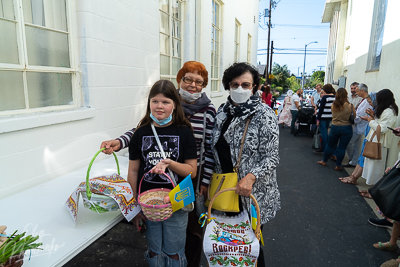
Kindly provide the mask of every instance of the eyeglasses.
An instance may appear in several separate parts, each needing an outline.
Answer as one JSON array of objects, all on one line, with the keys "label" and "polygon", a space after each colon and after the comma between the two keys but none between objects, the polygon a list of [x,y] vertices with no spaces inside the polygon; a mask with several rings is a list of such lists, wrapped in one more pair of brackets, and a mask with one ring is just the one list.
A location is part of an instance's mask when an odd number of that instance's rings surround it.
[{"label": "eyeglasses", "polygon": [[189,77],[183,77],[182,79],[184,83],[188,84],[192,84],[194,81],[197,87],[198,85],[199,87],[204,85],[204,81],[196,80],[193,79]]},{"label": "eyeglasses", "polygon": [[236,82],[230,82],[229,84],[232,89],[236,89],[240,86],[245,89],[251,89],[252,87],[252,83],[248,82],[244,82],[240,84]]}]

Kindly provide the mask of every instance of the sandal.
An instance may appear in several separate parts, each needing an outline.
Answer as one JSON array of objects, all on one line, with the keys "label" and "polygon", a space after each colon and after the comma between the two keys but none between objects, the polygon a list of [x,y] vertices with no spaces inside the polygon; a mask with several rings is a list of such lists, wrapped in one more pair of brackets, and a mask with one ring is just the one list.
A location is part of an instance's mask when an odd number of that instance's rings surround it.
[{"label": "sandal", "polygon": [[391,245],[390,242],[384,242],[386,243],[379,242],[374,244],[373,243],[374,248],[381,250],[394,251],[396,249],[396,245]]},{"label": "sandal", "polygon": [[318,164],[324,166],[326,166],[326,163],[323,161],[317,161]]},{"label": "sandal", "polygon": [[331,160],[336,161],[337,159],[337,157],[333,155],[330,157]]},{"label": "sandal", "polygon": [[335,171],[341,171],[344,169],[340,166],[335,166],[334,170],[335,168]]},{"label": "sandal", "polygon": [[352,175],[351,175],[347,177],[340,177],[339,180],[343,183],[348,184],[357,185],[357,180],[359,179],[357,179]]},{"label": "sandal", "polygon": [[366,198],[368,198],[372,199],[372,198],[368,191],[366,190],[359,190],[359,194],[363,197]]}]

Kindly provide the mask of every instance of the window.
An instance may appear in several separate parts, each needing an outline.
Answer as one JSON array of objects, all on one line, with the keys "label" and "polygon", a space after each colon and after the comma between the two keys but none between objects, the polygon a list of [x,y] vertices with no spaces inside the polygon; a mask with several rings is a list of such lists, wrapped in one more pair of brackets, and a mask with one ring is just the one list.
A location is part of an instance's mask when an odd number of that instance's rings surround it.
[{"label": "window", "polygon": [[239,58],[240,44],[240,24],[236,19],[235,24],[235,32],[234,49],[234,62],[239,62]]},{"label": "window", "polygon": [[182,64],[182,40],[181,36],[182,32],[182,22],[181,3],[177,0],[159,0],[160,20],[160,73],[161,79],[167,79],[172,81],[176,86],[176,75]]},{"label": "window", "polygon": [[72,40],[70,28],[69,0],[48,1],[44,0],[0,0],[0,30],[1,34],[0,43],[0,115],[8,115],[40,111],[63,109],[79,106],[81,100],[78,96],[76,78],[77,72],[72,59]]},{"label": "window", "polygon": [[380,63],[381,59],[382,47],[384,30],[385,18],[386,14],[387,0],[375,0],[373,18],[371,30],[370,47],[369,45],[368,61],[367,70],[379,70]]},{"label": "window", "polygon": [[250,63],[251,63],[251,36],[249,33],[248,37],[247,46],[247,62]]},{"label": "window", "polygon": [[221,34],[220,19],[221,5],[216,0],[212,0],[212,25],[211,48],[211,91],[216,92],[220,91],[219,87],[220,83],[219,75],[220,63],[220,38]]}]

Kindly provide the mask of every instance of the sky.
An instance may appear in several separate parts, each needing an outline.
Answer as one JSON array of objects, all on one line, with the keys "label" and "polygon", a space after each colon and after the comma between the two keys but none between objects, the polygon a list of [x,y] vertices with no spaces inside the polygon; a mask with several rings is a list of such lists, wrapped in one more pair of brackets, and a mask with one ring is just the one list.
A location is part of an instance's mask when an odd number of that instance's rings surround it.
[{"label": "sky", "polygon": [[[272,29],[271,30],[271,39],[274,43],[273,63],[277,63],[282,66],[286,64],[291,72],[297,76],[303,72],[305,45],[311,42],[319,42],[309,44],[307,47],[305,71],[308,74],[312,74],[313,70],[325,70],[327,49],[330,23],[321,23],[324,8],[325,4],[325,0],[275,0],[277,6],[272,9],[271,20]],[[261,0],[259,6],[259,11],[260,17],[259,22],[257,64],[266,64],[266,59],[268,31],[268,17],[264,17],[264,10],[269,8],[269,0]],[[277,54],[279,53],[299,53],[297,54]],[[317,53],[320,55],[314,55],[311,53]],[[288,49],[297,49],[295,50],[286,50]]]}]

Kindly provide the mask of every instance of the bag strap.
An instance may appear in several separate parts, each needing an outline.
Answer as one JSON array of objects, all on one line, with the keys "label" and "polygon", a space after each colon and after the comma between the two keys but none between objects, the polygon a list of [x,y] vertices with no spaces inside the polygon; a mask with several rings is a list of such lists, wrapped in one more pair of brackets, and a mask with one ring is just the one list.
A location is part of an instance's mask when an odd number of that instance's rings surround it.
[{"label": "bag strap", "polygon": [[[164,159],[166,159],[166,157],[160,141],[154,125],[152,121],[151,123],[151,126],[153,133],[155,137],[160,150],[161,154]],[[171,179],[172,182],[174,187],[176,187],[176,182],[174,178],[172,177],[175,177],[172,171],[168,168]]]},{"label": "bag strap", "polygon": [[238,169],[241,159],[241,157],[243,149],[244,143],[248,128],[250,122],[252,118],[252,116],[249,116],[247,119],[243,135],[241,141],[240,151],[239,152],[237,164],[234,167],[234,172],[238,173]]},{"label": "bag strap", "polygon": [[201,145],[200,152],[200,157],[199,168],[197,174],[198,179],[197,177],[196,193],[199,193],[200,191],[200,182],[202,173],[202,166],[203,156],[205,148],[204,149],[205,145],[206,126],[206,112],[204,112],[203,125],[203,133]]},{"label": "bag strap", "polygon": [[370,139],[370,142],[372,142],[374,137],[377,136],[377,142],[380,143],[381,132],[381,128],[379,124]]}]

